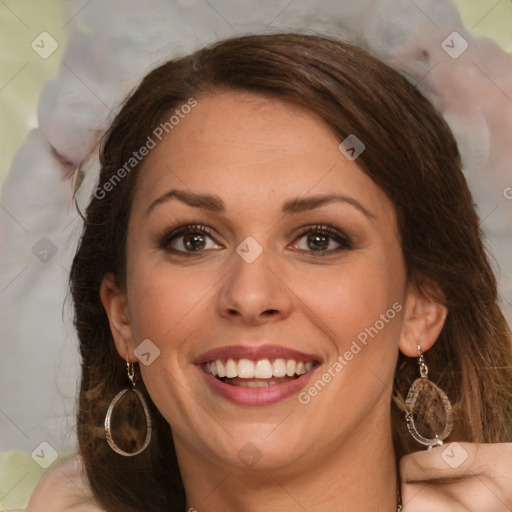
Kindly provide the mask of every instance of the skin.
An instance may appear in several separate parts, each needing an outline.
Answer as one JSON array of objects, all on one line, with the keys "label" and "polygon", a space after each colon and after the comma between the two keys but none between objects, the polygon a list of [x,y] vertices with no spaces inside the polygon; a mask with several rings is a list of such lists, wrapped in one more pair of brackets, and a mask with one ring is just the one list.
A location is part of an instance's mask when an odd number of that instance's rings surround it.
[{"label": "skin", "polygon": [[[512,468],[510,461],[512,454],[512,443],[479,444],[461,443],[449,443],[445,446],[434,448],[432,452],[422,451],[405,456],[400,462],[401,487],[404,512],[493,512],[508,512],[512,507],[512,490],[510,483],[512,476]],[[31,496],[26,512],[39,512],[43,510],[51,510],[57,512],[103,512],[102,508],[97,505],[91,491],[79,455],[60,462],[44,474]]]},{"label": "skin", "polygon": [[[147,157],[139,180],[130,217],[127,244],[127,283],[117,283],[112,275],[105,276],[100,292],[120,357],[137,363],[134,351],[145,338],[157,346],[161,354],[148,366],[140,364],[143,379],[155,404],[171,425],[189,506],[208,511],[325,510],[351,511],[396,510],[395,459],[391,440],[390,397],[398,349],[414,358],[418,342],[426,352],[437,339],[447,313],[442,306],[432,302],[407,281],[393,205],[376,185],[338,150],[339,140],[315,114],[297,107],[251,94],[230,92],[199,98],[199,104]],[[275,344],[313,354],[322,363],[315,373],[321,378],[364,329],[372,326],[397,302],[403,309],[305,406],[294,396],[272,406],[254,407],[235,405],[213,393],[192,361],[211,348],[237,344],[256,346]],[[203,249],[188,257],[162,246],[162,237],[173,229],[188,223],[206,225],[212,230]],[[210,212],[172,199],[147,209],[170,188],[217,195],[225,202],[226,212]],[[281,204],[291,198],[334,193],[350,198],[349,202],[334,202],[309,211],[282,215]],[[329,237],[325,252],[310,244],[303,228],[328,224],[350,239],[348,247]],[[264,252],[249,264],[235,250],[248,235],[255,239]],[[259,457],[251,468],[242,462],[237,452],[249,442]],[[172,247],[186,252],[182,237],[172,241]]]},{"label": "skin", "polygon": [[[233,92],[200,97],[198,106],[149,154],[139,180],[130,217],[127,244],[127,281],[124,287],[106,275],[101,292],[119,355],[136,363],[135,348],[147,338],[159,348],[161,354],[148,366],[140,365],[144,381],[155,404],[171,424],[189,506],[211,511],[297,510],[298,503],[307,510],[396,510],[395,460],[391,441],[390,396],[398,349],[411,356],[417,355],[417,342],[426,350],[436,341],[447,313],[442,306],[433,303],[407,282],[393,204],[376,185],[338,150],[339,140],[315,113],[255,95]],[[300,404],[295,396],[270,407],[237,406],[213,393],[192,361],[211,348],[237,344],[255,345],[276,344],[315,354],[322,363],[316,374],[321,376],[366,328],[372,326],[397,301],[404,309],[307,405]],[[159,247],[164,234],[186,223],[206,225],[213,230],[202,251],[187,257]],[[351,249],[333,250],[341,245],[331,239],[327,255],[319,255],[299,229],[326,223],[344,232],[352,241]],[[174,199],[160,203],[148,212],[151,204],[171,188],[219,196],[227,206],[224,213],[206,211]],[[314,210],[282,216],[281,204],[291,198],[329,194],[334,191],[360,203],[368,215],[347,202],[330,203]],[[236,253],[236,247],[249,235],[264,249],[261,255],[250,265]],[[261,458],[250,468],[238,458],[238,451],[250,442]],[[183,238],[176,239],[172,246],[184,252]]]},{"label": "skin", "polygon": [[101,512],[102,510],[96,503],[91,491],[81,459],[78,455],[59,462],[44,474],[31,496],[25,512],[32,512],[49,511],[60,512]]},{"label": "skin", "polygon": [[[171,424],[187,495],[189,512],[293,510],[395,511],[395,458],[392,450],[389,407],[392,378],[398,350],[414,358],[418,341],[424,352],[434,345],[447,313],[406,281],[393,205],[361,170],[337,151],[339,141],[315,115],[294,107],[248,94],[231,93],[201,98],[199,104],[150,155],[142,172],[130,221],[128,241],[128,283],[120,284],[110,274],[103,280],[101,295],[120,357],[135,362],[134,349],[147,337],[160,349],[160,356],[140,370],[153,400]],[[271,407],[237,407],[211,393],[191,361],[200,353],[218,346],[243,342],[256,345],[268,341],[319,355],[323,363],[316,373],[321,376],[366,327],[372,326],[395,301],[403,305],[403,310],[376,335],[317,396],[304,406],[294,397]],[[512,443],[487,444],[457,443],[405,456],[400,462],[401,489],[405,512],[452,511],[504,512],[512,506],[510,462]],[[97,511],[79,456],[60,463],[45,474],[32,495],[26,511]],[[209,239],[205,251],[188,259],[164,252],[158,245],[159,234],[183,222],[204,223],[212,228],[215,241]],[[296,228],[317,224],[331,224],[354,238],[353,248],[318,258],[299,251],[309,249],[304,237],[297,241]],[[147,206],[171,187],[219,195],[228,207],[224,215],[200,211],[175,200],[162,204],[146,215]],[[370,219],[348,203],[332,203],[319,209],[283,217],[278,208],[288,198],[335,192],[357,199],[374,216]],[[248,265],[234,250],[247,235],[253,236],[264,249],[260,257]],[[262,456],[250,469],[237,458],[237,450],[250,441]],[[338,247],[332,239],[328,248]]]},{"label": "skin", "polygon": [[457,442],[434,448],[431,452],[424,451],[404,456],[400,462],[400,473],[402,477],[402,497],[404,505],[403,512],[429,512],[433,510],[441,512],[509,512],[512,508],[512,466],[510,462],[512,454],[512,443],[479,444],[461,443]]}]

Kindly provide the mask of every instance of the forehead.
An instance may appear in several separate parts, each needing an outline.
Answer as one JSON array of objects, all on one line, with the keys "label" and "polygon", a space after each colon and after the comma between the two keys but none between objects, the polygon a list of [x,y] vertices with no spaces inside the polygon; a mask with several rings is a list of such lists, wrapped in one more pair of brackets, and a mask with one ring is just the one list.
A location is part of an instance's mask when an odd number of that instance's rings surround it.
[{"label": "forehead", "polygon": [[359,167],[357,161],[349,161],[338,149],[340,141],[328,125],[314,112],[287,102],[250,93],[224,92],[197,98],[197,105],[179,120],[145,160],[139,181],[134,206],[150,202],[168,188],[179,188],[215,194],[226,198],[227,207],[236,197],[238,206],[267,208],[280,205],[287,196],[293,197],[338,192],[356,196],[373,207],[381,215],[394,208],[382,191]]}]

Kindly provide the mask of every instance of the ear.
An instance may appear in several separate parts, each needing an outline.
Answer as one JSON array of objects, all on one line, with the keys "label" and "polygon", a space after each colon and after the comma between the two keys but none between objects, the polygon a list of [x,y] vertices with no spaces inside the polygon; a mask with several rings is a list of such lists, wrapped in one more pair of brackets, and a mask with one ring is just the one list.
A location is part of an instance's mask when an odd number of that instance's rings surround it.
[{"label": "ear", "polygon": [[130,361],[134,359],[131,355],[133,352],[132,347],[134,347],[134,338],[129,313],[126,292],[119,287],[113,274],[109,273],[104,276],[100,288],[100,297],[108,317],[111,331],[115,345],[120,356],[126,361]]},{"label": "ear", "polygon": [[430,282],[422,282],[421,286],[416,282],[411,282],[408,286],[404,309],[404,321],[399,341],[399,348],[402,353],[409,357],[418,357],[418,345],[421,345],[421,352],[424,353],[432,347],[441,333],[447,314],[447,308],[438,300],[433,300],[433,297],[443,297],[438,284]]}]

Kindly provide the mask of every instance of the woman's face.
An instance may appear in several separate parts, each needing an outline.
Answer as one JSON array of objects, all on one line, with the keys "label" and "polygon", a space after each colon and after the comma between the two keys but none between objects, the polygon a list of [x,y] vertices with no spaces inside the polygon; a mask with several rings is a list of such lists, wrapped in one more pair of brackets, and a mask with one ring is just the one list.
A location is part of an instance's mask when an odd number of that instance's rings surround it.
[{"label": "woman's face", "polygon": [[390,442],[390,398],[399,340],[404,324],[404,305],[407,291],[405,270],[393,204],[376,184],[337,148],[341,142],[315,114],[278,101],[246,93],[231,92],[200,97],[197,104],[149,154],[139,177],[128,228],[126,296],[120,289],[114,301],[121,320],[114,336],[120,355],[134,361],[141,357],[140,369],[151,398],[172,427],[179,460],[196,457],[218,465],[303,468],[321,460],[325,464],[340,446],[349,442],[359,456],[374,448],[371,439],[382,436]]}]

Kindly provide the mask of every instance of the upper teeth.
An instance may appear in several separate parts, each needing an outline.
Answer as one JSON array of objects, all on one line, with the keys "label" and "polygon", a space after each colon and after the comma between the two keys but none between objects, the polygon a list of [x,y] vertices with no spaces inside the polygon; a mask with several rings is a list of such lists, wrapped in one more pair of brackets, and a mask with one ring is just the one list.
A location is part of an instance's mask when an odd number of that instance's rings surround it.
[{"label": "upper teeth", "polygon": [[308,372],[313,367],[313,361],[304,362],[291,359],[276,359],[272,362],[268,359],[263,359],[255,361],[245,359],[235,360],[230,358],[225,361],[219,359],[205,363],[204,367],[206,372],[219,377],[236,378],[236,377],[249,379],[254,378],[268,379],[274,377],[292,376],[296,375],[300,376]]}]

